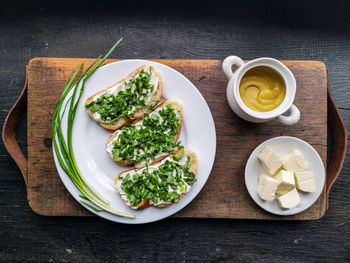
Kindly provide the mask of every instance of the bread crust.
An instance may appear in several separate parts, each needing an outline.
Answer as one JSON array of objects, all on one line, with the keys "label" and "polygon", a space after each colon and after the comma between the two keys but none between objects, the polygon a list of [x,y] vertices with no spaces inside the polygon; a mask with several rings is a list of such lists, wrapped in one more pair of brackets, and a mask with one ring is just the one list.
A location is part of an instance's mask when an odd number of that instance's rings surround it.
[{"label": "bread crust", "polygon": [[[87,108],[86,110],[90,117],[96,122],[104,128],[110,130],[115,130],[119,129],[128,123],[132,123],[136,119],[142,118],[145,113],[149,113],[152,111],[148,106],[144,106],[134,113],[134,119],[127,119],[123,116],[114,121],[107,123],[96,121],[93,117],[93,112]],[[100,91],[96,93],[91,96],[86,100],[85,105],[87,105],[91,103],[96,95],[101,94],[105,92],[109,89],[125,81],[129,78],[135,78],[140,71],[148,67],[147,65],[142,65],[129,74],[127,77]],[[151,103],[151,106],[155,106],[160,98],[161,98],[163,86],[162,79],[159,73],[155,70],[153,66],[150,66],[155,75],[159,78],[158,86],[156,87],[156,91],[151,98],[151,99],[155,101]]]},{"label": "bread crust", "polygon": [[[197,156],[193,150],[186,148],[182,150],[184,151],[184,153],[191,157],[191,161],[189,164],[189,171],[193,173],[194,173],[196,179],[197,176],[198,164]],[[135,208],[141,210],[147,208],[153,205],[152,199],[148,199],[143,201]],[[114,180],[114,186],[115,186],[119,178],[122,174],[127,173],[133,170],[139,170],[143,168],[136,168],[134,169],[130,169],[125,171],[118,174]],[[154,207],[160,208],[164,208],[169,206],[173,204],[173,202],[169,204],[161,204]],[[173,156],[177,156],[181,153],[182,149],[178,150],[177,150]],[[179,200],[181,200],[185,195],[185,193],[184,193],[179,196]],[[149,166],[157,165],[160,162],[160,160],[156,162]]]},{"label": "bread crust", "polygon": [[[177,141],[180,135],[182,124],[182,106],[178,101],[174,100],[165,100],[167,101],[163,101],[160,105],[158,105],[157,109],[168,105],[171,104],[173,108],[177,111],[179,120],[181,121],[181,125],[177,128],[177,132],[175,136],[175,141]],[[137,166],[135,167],[140,168],[142,167],[139,163],[135,163],[129,164],[128,161],[117,161],[112,158],[115,162],[121,165],[126,166]],[[160,161],[169,155],[170,154],[165,153],[165,154],[154,160],[150,165]],[[110,136],[109,136],[106,142],[106,147],[117,135],[117,133],[114,133]],[[133,123],[132,125],[134,125],[143,121],[142,119]]]}]

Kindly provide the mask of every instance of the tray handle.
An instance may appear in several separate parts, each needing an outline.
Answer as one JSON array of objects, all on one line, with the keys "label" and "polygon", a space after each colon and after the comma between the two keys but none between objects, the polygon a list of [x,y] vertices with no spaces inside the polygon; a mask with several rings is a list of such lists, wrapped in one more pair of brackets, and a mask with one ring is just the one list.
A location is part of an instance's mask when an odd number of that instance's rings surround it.
[{"label": "tray handle", "polygon": [[327,171],[326,183],[327,199],[327,210],[329,205],[328,202],[330,189],[338,177],[342,169],[346,154],[347,148],[347,140],[348,136],[346,127],[342,118],[338,110],[334,100],[331,93],[329,86],[328,87],[328,120],[333,129],[334,141],[334,147],[333,151]]},{"label": "tray handle", "polygon": [[18,123],[21,117],[23,112],[27,109],[27,90],[28,82],[27,84],[27,77],[25,81],[24,87],[19,97],[9,112],[5,120],[2,132],[2,139],[5,146],[10,155],[16,163],[21,171],[26,185],[28,180],[28,161],[21,150],[16,140],[15,134],[15,130]]}]

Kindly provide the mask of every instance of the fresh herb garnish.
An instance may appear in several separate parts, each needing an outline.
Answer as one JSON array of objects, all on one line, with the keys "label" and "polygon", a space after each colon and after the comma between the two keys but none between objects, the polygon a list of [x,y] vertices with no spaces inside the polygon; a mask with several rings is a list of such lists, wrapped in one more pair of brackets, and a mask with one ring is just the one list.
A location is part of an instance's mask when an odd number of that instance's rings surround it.
[{"label": "fresh herb garnish", "polygon": [[176,161],[180,161],[182,158],[184,154],[184,153],[183,149],[178,156],[174,156],[173,159]]},{"label": "fresh herb garnish", "polygon": [[180,142],[176,142],[175,137],[178,131],[178,127],[182,124],[173,108],[172,108],[170,104],[149,115],[145,114],[141,125],[126,125],[122,128],[120,133],[114,142],[114,147],[112,151],[113,158],[117,161],[128,161],[129,164],[137,163],[143,161],[155,160],[155,159],[158,154],[169,153],[173,153],[178,149],[182,149],[183,147]]},{"label": "fresh herb garnish", "polygon": [[98,113],[102,121],[111,122],[123,116],[127,119],[133,119],[135,111],[139,110],[139,108],[146,105],[148,98],[149,94],[155,89],[154,85],[150,84],[151,76],[151,67],[149,67],[149,72],[142,69],[136,77],[124,82],[122,85],[125,85],[125,90],[121,90],[116,94],[104,94],[99,97],[95,100],[84,106],[89,110],[94,113]]},{"label": "fresh herb garnish", "polygon": [[[97,212],[105,211],[123,217],[134,218],[136,216],[117,211],[110,206],[108,201],[89,185],[82,175],[76,162],[72,145],[72,131],[76,114],[77,108],[84,90],[85,81],[99,68],[103,65],[104,62],[122,40],[122,37],[109,51],[100,61],[101,56],[92,63],[74,83],[74,80],[83,66],[83,64],[80,65],[76,71],[69,76],[61,96],[55,107],[52,122],[52,137],[54,150],[58,161],[63,170],[81,193],[80,198],[85,199],[80,201],[80,202]],[[91,204],[94,204],[102,209],[96,208]]]},{"label": "fresh herb garnish", "polygon": [[152,199],[153,204],[164,203],[169,203],[171,202],[178,203],[181,195],[189,190],[188,187],[190,187],[197,181],[194,173],[190,172],[188,166],[191,160],[190,156],[187,156],[187,161],[185,165],[182,165],[173,158],[173,160],[167,160],[156,168],[155,170],[143,168],[140,172],[134,173],[126,173],[118,179],[122,180],[121,187],[130,203],[134,207],[138,206],[143,200]]},{"label": "fresh herb garnish", "polygon": [[156,100],[153,100],[154,103],[155,101],[154,105],[150,105],[149,108],[149,109],[153,111],[157,108],[157,104],[162,101],[159,99]]}]

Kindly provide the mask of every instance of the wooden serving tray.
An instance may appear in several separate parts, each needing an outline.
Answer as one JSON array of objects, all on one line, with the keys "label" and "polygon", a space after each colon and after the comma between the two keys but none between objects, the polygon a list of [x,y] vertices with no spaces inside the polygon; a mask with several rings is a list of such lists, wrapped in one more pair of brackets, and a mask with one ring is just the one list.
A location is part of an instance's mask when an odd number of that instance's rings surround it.
[{"label": "wooden serving tray", "polygon": [[[201,192],[189,205],[174,216],[179,217],[269,219],[309,220],[321,218],[327,209],[329,191],[341,170],[346,151],[347,131],[328,89],[328,78],[326,66],[322,62],[314,61],[286,61],[282,62],[295,74],[297,85],[295,104],[301,111],[301,119],[295,126],[284,126],[276,120],[263,124],[249,123],[239,118],[231,111],[226,100],[226,88],[227,82],[221,67],[221,60],[154,60],[177,70],[190,79],[206,99],[214,118],[217,136],[217,149],[215,162],[210,177]],[[94,60],[90,59],[45,58],[34,58],[28,63],[26,84],[19,99],[9,113],[3,129],[3,140],[9,152],[20,168],[27,186],[27,195],[29,204],[34,211],[42,215],[53,216],[88,216],[92,215],[72,198],[60,180],[53,161],[51,141],[51,128],[52,112],[70,73],[76,69],[80,63],[84,62],[86,67]],[[276,216],[264,211],[256,205],[250,197],[244,184],[244,170],[247,159],[257,145],[269,138],[284,135],[295,136],[308,142],[317,150],[326,166],[327,152],[327,119],[332,127],[334,136],[334,151],[327,173],[326,184],[320,197],[312,207],[300,214],[286,217]],[[15,139],[15,126],[27,104],[28,114],[28,162],[21,152]],[[118,60],[107,60],[108,63]],[[115,76],[117,80],[123,76]]]}]

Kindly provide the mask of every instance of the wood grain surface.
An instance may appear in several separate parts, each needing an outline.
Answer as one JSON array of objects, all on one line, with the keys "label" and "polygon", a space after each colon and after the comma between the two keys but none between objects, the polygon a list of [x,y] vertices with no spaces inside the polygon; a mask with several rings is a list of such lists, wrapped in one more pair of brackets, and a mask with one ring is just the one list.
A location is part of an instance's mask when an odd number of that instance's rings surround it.
[{"label": "wood grain surface", "polygon": [[[284,217],[271,215],[260,208],[251,200],[244,183],[244,170],[246,162],[251,152],[262,142],[270,138],[283,135],[294,136],[305,140],[315,147],[325,164],[327,149],[327,71],[325,66],[322,62],[312,61],[286,61],[285,63],[294,74],[297,82],[297,90],[295,105],[301,110],[301,119],[298,124],[291,126],[282,125],[276,120],[262,124],[249,123],[240,119],[232,112],[227,103],[226,96],[227,80],[223,73],[221,66],[222,62],[218,60],[155,60],[177,70],[190,79],[203,95],[209,106],[214,119],[217,136],[217,148],[215,162],[210,177],[200,194],[184,209],[174,216],[179,217],[239,218],[258,219],[278,219],[283,220],[290,219],[319,219],[326,212],[326,202],[325,187],[317,202],[310,208],[304,212],[294,216]],[[92,59],[34,58],[29,63],[27,68],[28,90],[28,181],[27,193],[29,204],[34,211],[42,215],[55,216],[77,216],[90,214],[71,197],[60,180],[53,160],[51,142],[51,124],[53,108],[60,95],[69,74],[83,62],[86,67],[94,61]],[[117,76],[116,81],[125,77]]]},{"label": "wood grain surface", "polygon": [[[143,1],[138,2],[104,1],[69,1],[61,0],[43,1],[4,0],[0,9],[0,126],[21,92],[25,81],[25,67],[32,57],[96,57],[106,52],[117,39],[124,37],[122,45],[113,53],[112,58],[203,59],[221,60],[230,55],[237,55],[246,59],[268,56],[283,60],[319,60],[325,62],[328,69],[331,90],[347,126],[350,127],[350,36],[350,1],[258,1]],[[347,158],[341,174],[330,192],[329,211],[318,221],[285,221],[171,218],[159,222],[141,226],[120,225],[95,217],[43,217],[33,212],[28,204],[24,180],[19,169],[0,141],[0,262],[212,262],[350,262],[350,162]],[[16,137],[23,152],[27,155],[27,117],[25,113],[16,131]],[[333,153],[333,132],[328,128],[328,157]]]}]

